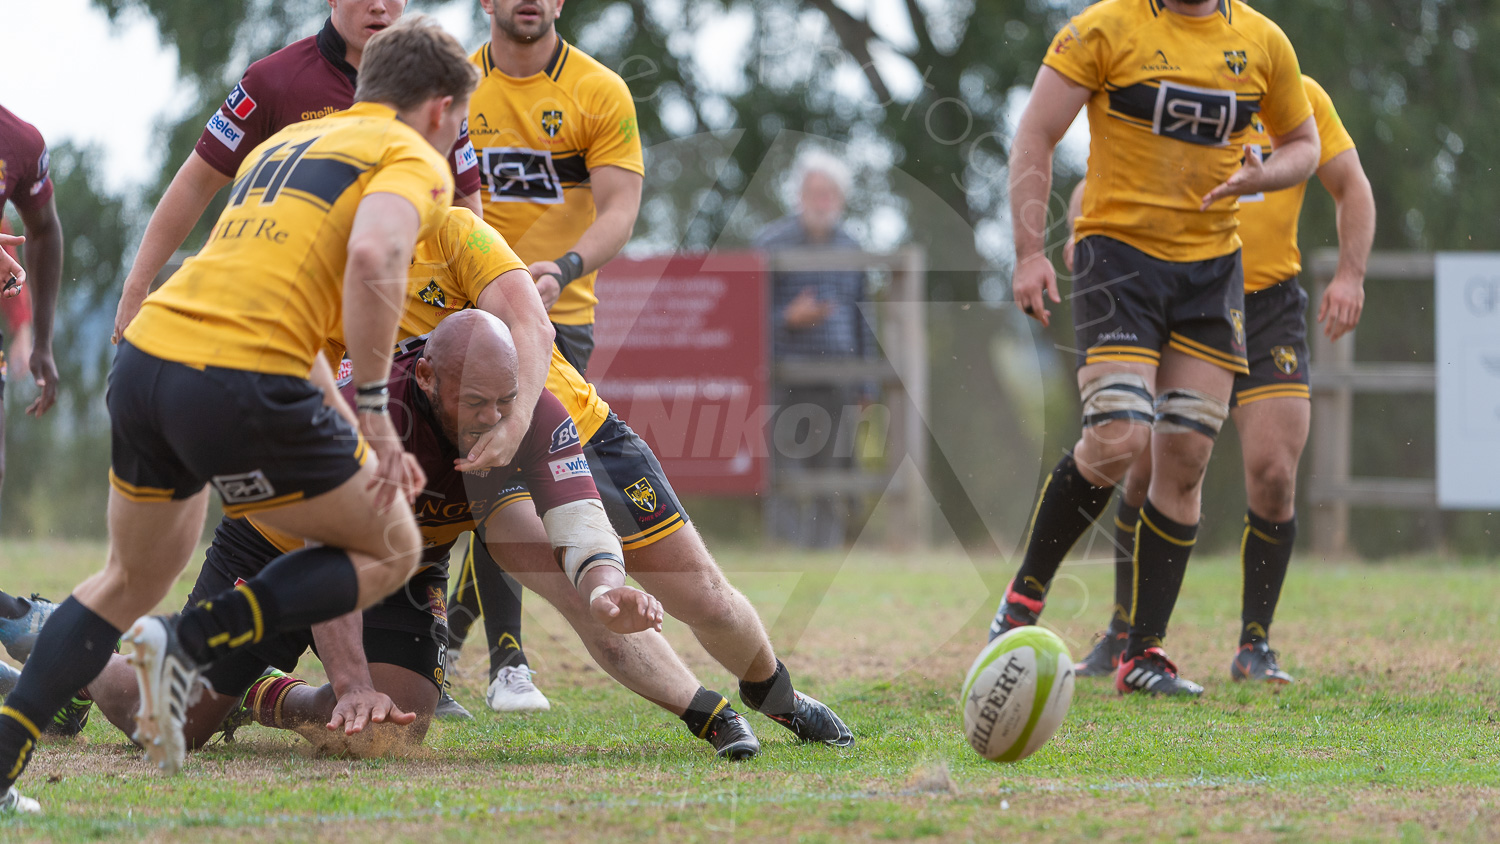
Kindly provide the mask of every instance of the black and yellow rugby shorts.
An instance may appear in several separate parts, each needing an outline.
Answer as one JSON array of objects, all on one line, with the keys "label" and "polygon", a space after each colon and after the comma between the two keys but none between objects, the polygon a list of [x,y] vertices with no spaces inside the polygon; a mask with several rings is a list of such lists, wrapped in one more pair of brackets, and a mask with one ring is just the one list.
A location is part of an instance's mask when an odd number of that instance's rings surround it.
[{"label": "black and yellow rugby shorts", "polygon": [[1235,377],[1231,406],[1241,406],[1268,398],[1297,398],[1310,400],[1306,317],[1308,297],[1294,277],[1266,288],[1245,294],[1245,315],[1249,372]]},{"label": "black and yellow rugby shorts", "polygon": [[[603,505],[625,551],[646,547],[674,533],[687,523],[688,516],[649,445],[612,411],[583,447]],[[501,497],[502,504],[506,505],[531,495],[513,496],[513,492],[526,488],[522,485],[509,487]],[[485,564],[493,559],[481,542],[474,549],[476,564]]]},{"label": "black and yellow rugby shorts", "polygon": [[1071,297],[1079,366],[1104,362],[1159,364],[1163,348],[1170,348],[1237,373],[1248,373],[1244,309],[1243,270],[1239,251],[1213,259],[1194,262],[1171,262],[1158,259],[1118,240],[1094,234],[1079,241],[1075,249],[1075,285]]},{"label": "black and yellow rugby shorts", "polygon": [[[369,663],[396,665],[423,676],[441,689],[447,643],[446,572],[438,566],[424,568],[398,590],[364,612],[363,646]],[[225,518],[220,522],[186,606],[193,606],[232,588],[255,575],[282,553],[246,520]],[[306,651],[317,652],[311,629],[271,636],[235,651],[213,664],[204,675],[218,694],[241,696],[268,667],[292,672]]]},{"label": "black and yellow rugby shorts", "polygon": [[367,457],[368,448],[362,437],[334,410],[324,405],[321,391],[306,379],[216,367],[198,368],[161,359],[121,341],[109,378],[107,397],[112,433],[110,482],[115,490],[131,501],[162,502],[190,497],[211,482],[220,494],[225,514],[240,516],[309,499],[338,487],[355,475]]}]

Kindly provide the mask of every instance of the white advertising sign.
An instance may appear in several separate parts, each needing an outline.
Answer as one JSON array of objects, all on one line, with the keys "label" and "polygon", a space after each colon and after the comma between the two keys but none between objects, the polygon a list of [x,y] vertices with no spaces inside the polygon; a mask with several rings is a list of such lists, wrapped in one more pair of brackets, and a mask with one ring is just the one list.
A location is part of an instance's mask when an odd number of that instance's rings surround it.
[{"label": "white advertising sign", "polygon": [[1437,488],[1439,506],[1445,509],[1500,509],[1500,253],[1465,253],[1440,253],[1436,258]]}]

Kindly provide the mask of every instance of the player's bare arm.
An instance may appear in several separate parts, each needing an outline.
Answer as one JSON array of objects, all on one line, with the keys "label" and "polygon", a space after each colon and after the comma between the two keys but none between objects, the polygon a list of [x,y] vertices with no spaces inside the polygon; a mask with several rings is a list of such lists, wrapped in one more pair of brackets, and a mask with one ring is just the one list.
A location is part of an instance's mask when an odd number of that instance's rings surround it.
[{"label": "player's bare arm", "polygon": [[399,725],[411,724],[416,718],[416,713],[402,711],[386,694],[376,690],[363,646],[363,612],[353,612],[339,618],[313,626],[312,631],[318,654],[338,701],[326,728],[331,731],[342,729],[347,737],[359,733],[369,724],[390,722]]},{"label": "player's bare arm", "polygon": [[1024,312],[1046,326],[1050,324],[1050,313],[1045,306],[1044,295],[1060,303],[1055,270],[1045,252],[1045,239],[1052,178],[1052,153],[1092,92],[1045,65],[1039,70],[1031,96],[1023,113],[1011,148],[1009,185],[1016,257],[1012,286],[1015,299]]},{"label": "player's bare arm", "polygon": [[[395,194],[377,193],[364,197],[357,211],[350,234],[343,290],[343,308],[347,353],[351,361],[353,382],[358,388],[379,389],[389,378],[391,353],[403,308],[407,268],[420,227],[419,212],[409,200]],[[383,509],[395,501],[397,490],[404,490],[409,505],[426,482],[420,468],[404,459],[405,450],[384,409],[358,413],[359,428],[380,461],[373,483],[384,485],[377,496],[377,505]]]},{"label": "player's bare arm", "polygon": [[510,330],[518,354],[518,374],[517,397],[514,411],[474,445],[465,458],[458,461],[457,468],[461,471],[499,467],[511,462],[531,423],[533,410],[545,385],[551,358],[554,331],[530,274],[523,270],[513,270],[502,274],[483,289],[475,302],[479,308],[499,318]]},{"label": "player's bare arm", "polygon": [[1311,116],[1286,135],[1270,137],[1275,154],[1264,161],[1246,145],[1241,168],[1228,179],[1205,195],[1199,210],[1206,210],[1215,202],[1227,197],[1275,191],[1295,186],[1309,179],[1316,169],[1321,149],[1316,121]]},{"label": "player's bare arm", "polygon": [[191,232],[216,194],[231,181],[231,177],[220,172],[193,150],[176,173],[150,218],[140,246],[125,281],[115,320],[112,341],[117,343],[128,325],[134,319],[154,280]]},{"label": "player's bare arm", "polygon": [[483,219],[483,210],[482,191],[475,191],[460,196],[455,194],[453,205],[471,210],[478,218]]},{"label": "player's bare arm", "polygon": [[39,417],[56,402],[58,376],[52,349],[54,315],[61,281],[64,248],[64,236],[53,197],[40,207],[32,209],[17,206],[26,232],[25,260],[32,268],[30,276],[34,316],[30,371],[41,394],[26,408],[26,414]]},{"label": "player's bare arm", "polygon": [[644,178],[639,174],[617,166],[602,166],[590,169],[589,180],[596,208],[596,218],[571,249],[581,260],[579,266],[563,269],[556,260],[536,262],[528,268],[536,280],[543,304],[550,309],[561,293],[560,279],[570,280],[594,272],[616,256],[629,240],[638,215]]},{"label": "player's bare arm", "polygon": [[1074,236],[1077,217],[1082,215],[1082,199],[1085,186],[1085,180],[1080,180],[1071,193],[1066,218],[1067,237],[1063,246],[1063,257],[1064,265],[1070,272],[1074,271],[1075,240]]},{"label": "player's bare arm", "polygon": [[1354,329],[1359,322],[1364,302],[1364,276],[1375,233],[1376,209],[1372,188],[1361,165],[1357,150],[1349,148],[1317,169],[1317,176],[1335,200],[1339,246],[1339,259],[1334,277],[1325,291],[1319,307],[1318,322],[1323,323],[1326,336],[1334,342]]}]

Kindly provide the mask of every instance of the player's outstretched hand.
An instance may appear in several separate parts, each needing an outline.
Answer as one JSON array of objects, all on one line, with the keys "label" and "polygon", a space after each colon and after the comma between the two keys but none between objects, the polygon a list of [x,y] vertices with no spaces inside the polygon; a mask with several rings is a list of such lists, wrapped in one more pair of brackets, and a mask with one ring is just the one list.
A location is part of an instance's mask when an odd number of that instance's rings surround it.
[{"label": "player's outstretched hand", "polygon": [[1241,167],[1227,180],[1210,191],[1203,199],[1200,206],[1200,211],[1205,211],[1215,202],[1226,197],[1258,193],[1263,190],[1266,167],[1257,148],[1247,145],[1244,149]]},{"label": "player's outstretched hand", "polygon": [[1018,305],[1025,314],[1039,321],[1045,326],[1050,326],[1050,312],[1045,306],[1044,294],[1054,303],[1060,303],[1055,270],[1051,262],[1044,254],[1039,253],[1020,260],[1013,276],[1013,294]]},{"label": "player's outstretched hand", "polygon": [[1325,334],[1330,341],[1336,341],[1356,327],[1361,316],[1364,302],[1362,279],[1336,276],[1326,289],[1320,304],[1317,321],[1324,324]]},{"label": "player's outstretched hand", "polygon": [[34,344],[29,363],[31,373],[39,390],[39,395],[26,409],[26,414],[39,418],[56,403],[58,374],[50,344],[45,348]]},{"label": "player's outstretched hand", "polygon": [[590,603],[590,611],[597,620],[612,632],[620,634],[627,634],[650,630],[661,631],[664,614],[660,602],[649,593],[627,586],[620,586],[601,594]]},{"label": "player's outstretched hand", "polygon": [[544,308],[549,310],[556,302],[560,296],[561,288],[559,284],[559,280],[562,270],[555,261],[539,261],[528,266],[527,270],[536,282],[537,291],[541,298]]},{"label": "player's outstretched hand", "polygon": [[415,713],[404,712],[385,694],[370,688],[359,688],[347,692],[339,698],[327,727],[330,732],[342,728],[347,737],[361,732],[370,723],[389,723],[404,725],[412,723],[416,717]]}]

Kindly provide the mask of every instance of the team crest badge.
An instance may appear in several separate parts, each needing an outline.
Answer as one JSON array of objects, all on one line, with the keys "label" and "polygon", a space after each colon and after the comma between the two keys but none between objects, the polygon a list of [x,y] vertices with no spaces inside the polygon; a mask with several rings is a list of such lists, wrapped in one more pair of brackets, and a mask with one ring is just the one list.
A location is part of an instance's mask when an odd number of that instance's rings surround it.
[{"label": "team crest badge", "polygon": [[1244,316],[1241,310],[1231,309],[1229,313],[1234,335],[1234,345],[1243,347],[1245,343],[1245,339]]},{"label": "team crest badge", "polygon": [[446,308],[446,298],[444,293],[434,280],[433,280],[418,293],[420,300],[429,305],[440,308]]},{"label": "team crest badge", "polygon": [[1246,68],[1248,64],[1248,60],[1246,52],[1242,50],[1238,50],[1230,51],[1226,50],[1223,53],[1226,64],[1235,75],[1240,75]]},{"label": "team crest badge", "polygon": [[440,587],[428,586],[428,597],[429,611],[433,617],[444,624],[448,622],[448,614],[445,595]]},{"label": "team crest badge", "polygon": [[1272,359],[1277,368],[1287,375],[1292,375],[1298,370],[1299,362],[1295,349],[1288,346],[1276,346],[1271,349]]},{"label": "team crest badge", "polygon": [[656,509],[657,497],[654,489],[646,478],[642,478],[633,484],[625,488],[625,492],[632,502],[643,511],[652,512]]},{"label": "team crest badge", "polygon": [[548,110],[541,113],[541,126],[550,138],[555,138],[561,129],[563,121],[563,112],[560,110]]}]

